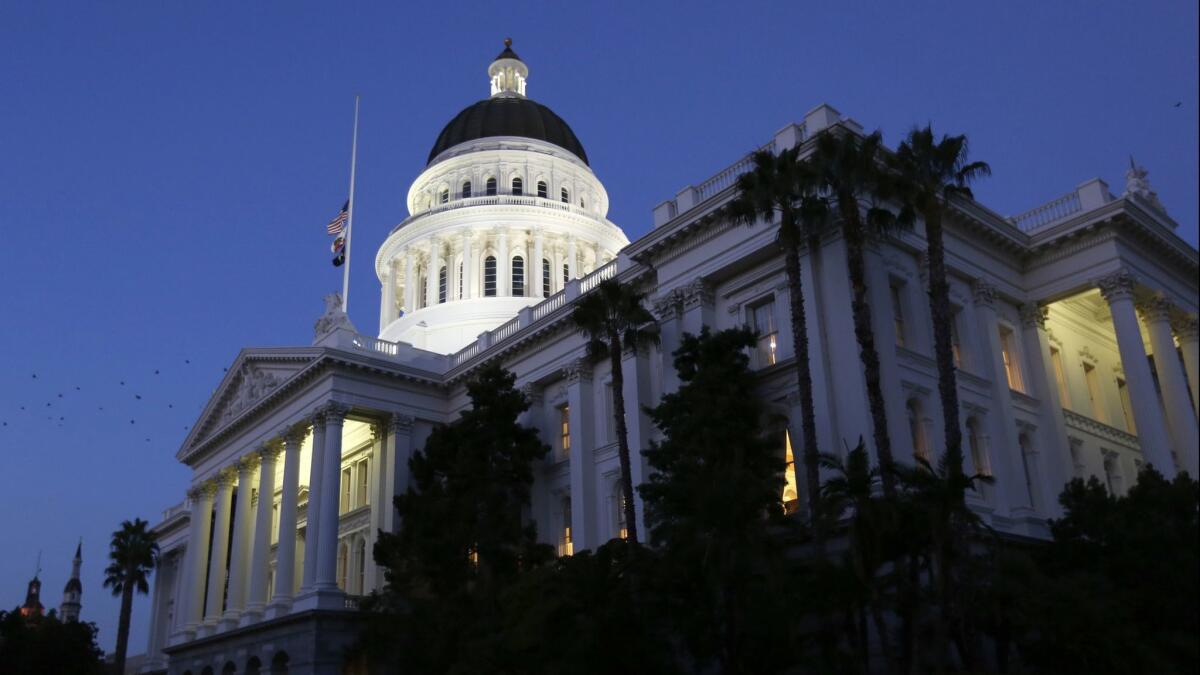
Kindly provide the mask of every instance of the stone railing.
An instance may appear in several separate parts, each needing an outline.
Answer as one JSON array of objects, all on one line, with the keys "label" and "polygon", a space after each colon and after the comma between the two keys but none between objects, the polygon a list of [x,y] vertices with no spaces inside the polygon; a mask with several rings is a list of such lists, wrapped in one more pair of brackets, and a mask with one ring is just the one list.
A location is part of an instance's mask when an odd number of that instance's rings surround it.
[{"label": "stone railing", "polygon": [[344,609],[354,611],[360,609],[361,604],[365,596],[351,595],[348,594],[344,596]]},{"label": "stone railing", "polygon": [[475,196],[464,198],[452,198],[445,203],[436,204],[427,209],[413,214],[409,219],[443,212],[461,208],[498,205],[507,206],[531,206],[556,210],[596,219],[600,218],[598,212],[566,202],[534,196],[524,195],[490,195],[488,196]]},{"label": "stone railing", "polygon": [[566,300],[566,291],[559,291],[533,307],[533,319],[538,320],[551,313],[565,304]]},{"label": "stone railing", "polygon": [[376,352],[390,356],[396,356],[399,352],[399,344],[378,338],[357,334],[351,343],[360,350]]},{"label": "stone railing", "polygon": [[[698,196],[697,203],[704,201],[736,183],[738,177],[750,170],[754,164],[753,155],[758,151],[775,152],[775,141],[773,140],[754,152],[749,153],[743,158],[704,181],[695,188]],[[800,138],[804,139],[804,126],[800,124]]]},{"label": "stone railing", "polygon": [[178,515],[189,512],[186,501],[169,507],[163,511],[162,522],[165,522]]},{"label": "stone railing", "polygon": [[580,280],[580,290],[581,294],[589,291],[596,287],[600,282],[608,279],[614,276],[616,271],[616,261],[615,259],[598,268]]},{"label": "stone railing", "polygon": [[1022,231],[1027,232],[1066,218],[1082,210],[1081,203],[1077,192],[1072,192],[1059,198],[1008,219]]}]

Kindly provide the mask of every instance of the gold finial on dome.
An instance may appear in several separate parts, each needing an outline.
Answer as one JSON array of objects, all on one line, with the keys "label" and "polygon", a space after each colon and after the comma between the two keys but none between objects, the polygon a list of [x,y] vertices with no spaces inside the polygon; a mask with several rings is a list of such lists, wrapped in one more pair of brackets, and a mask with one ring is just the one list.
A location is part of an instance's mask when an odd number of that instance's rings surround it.
[{"label": "gold finial on dome", "polygon": [[504,39],[504,43],[506,47],[511,47],[512,43],[512,41],[511,37],[507,37]]}]

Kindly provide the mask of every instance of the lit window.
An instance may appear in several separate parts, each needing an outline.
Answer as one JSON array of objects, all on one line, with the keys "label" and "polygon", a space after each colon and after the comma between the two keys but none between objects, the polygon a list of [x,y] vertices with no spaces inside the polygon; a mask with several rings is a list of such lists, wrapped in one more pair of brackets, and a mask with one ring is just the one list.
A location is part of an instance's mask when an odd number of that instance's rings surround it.
[{"label": "lit window", "polygon": [[524,281],[525,283],[524,262],[523,257],[519,256],[514,256],[511,262],[511,295],[517,297],[523,297],[525,293]]},{"label": "lit window", "polygon": [[542,259],[542,294],[543,298],[548,298],[551,294],[551,262],[547,259]]},{"label": "lit window", "polygon": [[774,303],[773,298],[752,306],[748,310],[749,327],[754,331],[756,338],[756,346],[754,354],[754,367],[761,368],[773,365],[777,362],[777,350],[778,336],[775,320]]},{"label": "lit window", "polygon": [[559,447],[562,458],[569,457],[571,445],[569,405],[563,405],[558,408],[559,416]]},{"label": "lit window", "polygon": [[439,271],[439,278],[438,303],[444,303],[447,301],[448,283],[447,274],[448,276],[447,268],[443,265]]},{"label": "lit window", "polygon": [[515,196],[521,196],[523,193],[523,182],[521,178],[517,177],[512,179],[511,186],[511,194]]},{"label": "lit window", "polygon": [[1064,408],[1070,408],[1070,403],[1069,392],[1066,381],[1065,371],[1060,350],[1054,347],[1050,347],[1050,356],[1055,377],[1061,405]]},{"label": "lit window", "polygon": [[906,407],[907,409],[907,414],[914,454],[919,457],[929,461],[930,459],[920,404],[916,399],[910,399]]},{"label": "lit window", "polygon": [[337,584],[340,590],[346,591],[347,586],[348,558],[348,549],[345,543],[339,544],[337,566]]},{"label": "lit window", "polygon": [[548,189],[547,185],[545,181],[538,181],[536,185],[537,191],[537,196],[541,198],[548,198]]},{"label": "lit window", "polygon": [[786,514],[795,513],[799,508],[799,499],[795,460],[789,433],[785,431],[785,483],[782,494],[782,503]]},{"label": "lit window", "polygon": [[1024,391],[1023,383],[1019,366],[1017,362],[1017,354],[1015,350],[1013,331],[1005,326],[999,326],[999,333],[1003,362],[1007,379],[1010,389]]},{"label": "lit window", "polygon": [[341,497],[339,507],[340,513],[345,513],[351,509],[352,486],[351,473],[351,469],[347,468],[342,471],[341,478]]},{"label": "lit window", "polygon": [[560,556],[569,556],[573,554],[572,523],[572,516],[571,501],[569,497],[561,499],[561,510],[562,526],[560,532],[558,552]]},{"label": "lit window", "polygon": [[1137,434],[1135,420],[1133,414],[1131,399],[1125,379],[1117,378],[1117,384],[1126,430],[1131,434]]},{"label": "lit window", "polygon": [[902,292],[900,284],[894,282],[890,287],[891,300],[892,306],[896,345],[900,347],[906,347],[905,321]]},{"label": "lit window", "polygon": [[369,501],[369,480],[370,476],[369,467],[369,459],[363,459],[357,463],[358,485],[358,491],[356,503],[356,507],[362,507],[368,505]]},{"label": "lit window", "polygon": [[985,476],[991,476],[992,472],[989,455],[985,446],[985,440],[982,436],[978,420],[972,417],[967,423],[969,448],[976,473]]},{"label": "lit window", "polygon": [[1102,404],[1102,398],[1098,376],[1094,365],[1084,362],[1083,367],[1089,398],[1090,410],[1093,418],[1101,422],[1107,423],[1108,419]]},{"label": "lit window", "polygon": [[493,256],[486,256],[484,263],[484,296],[489,297],[496,296],[496,258]]},{"label": "lit window", "polygon": [[470,198],[472,194],[472,185],[470,181],[466,181],[462,184],[461,193],[462,198]]},{"label": "lit window", "polygon": [[449,199],[449,189],[443,189],[440,194],[439,201],[443,204],[448,203]]},{"label": "lit window", "polygon": [[613,514],[614,532],[617,538],[624,539],[628,539],[628,529],[626,525],[625,511],[626,503],[619,480],[613,487],[612,495],[610,501],[613,506]]},{"label": "lit window", "polygon": [[561,198],[562,203],[569,203],[570,200],[569,195],[569,190],[565,187],[563,187],[560,192]]},{"label": "lit window", "polygon": [[497,182],[495,178],[488,178],[485,183],[485,196],[495,196],[497,193]]}]

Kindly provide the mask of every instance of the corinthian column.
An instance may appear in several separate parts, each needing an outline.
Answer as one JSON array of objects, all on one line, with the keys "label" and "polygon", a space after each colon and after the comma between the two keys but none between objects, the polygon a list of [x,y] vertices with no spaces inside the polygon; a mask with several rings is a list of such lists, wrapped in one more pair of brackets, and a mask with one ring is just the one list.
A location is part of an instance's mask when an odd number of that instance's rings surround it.
[{"label": "corinthian column", "polygon": [[1139,308],[1148,330],[1169,431],[1173,443],[1174,453],[1180,469],[1186,470],[1193,476],[1198,476],[1198,449],[1200,445],[1200,432],[1197,427],[1196,417],[1190,400],[1186,376],[1177,354],[1170,324],[1170,313],[1173,307],[1165,298],[1155,297],[1140,303]]},{"label": "corinthian column", "polygon": [[312,589],[316,578],[318,542],[321,528],[319,501],[324,489],[324,467],[326,429],[324,409],[313,414],[310,419],[313,427],[313,440],[310,459],[309,484],[309,491],[302,580],[301,585],[301,596]]},{"label": "corinthian column", "polygon": [[226,590],[227,570],[226,566],[229,544],[232,485],[235,473],[232,469],[223,469],[215,478],[217,489],[215,501],[215,513],[212,543],[212,551],[209,562],[209,580],[204,625],[210,629],[214,628],[221,617]]},{"label": "corinthian column", "polygon": [[267,611],[268,619],[288,614],[292,606],[297,532],[297,512],[300,447],[306,433],[303,428],[293,428],[285,432],[284,466],[282,492],[281,496],[279,533],[276,558],[275,592]]},{"label": "corinthian column", "polygon": [[276,444],[270,443],[257,450],[260,463],[257,507],[250,567],[250,580],[246,606],[241,619],[242,626],[259,620],[266,605],[268,561],[273,510],[276,460],[279,450]]},{"label": "corinthian column", "polygon": [[253,476],[258,463],[256,456],[252,454],[239,461],[237,465],[238,475],[238,486],[234,511],[233,534],[229,568],[229,582],[225,613],[222,619],[222,629],[237,627],[238,619],[245,602],[245,591],[248,579],[248,558],[253,523],[251,499]]},{"label": "corinthian column", "polygon": [[1146,460],[1167,477],[1172,479],[1176,472],[1175,464],[1170,452],[1170,444],[1164,416],[1159,404],[1148,362],[1134,305],[1135,278],[1126,270],[1120,270],[1097,280],[1096,284],[1109,305],[1121,359],[1132,404],[1139,445]]},{"label": "corinthian column", "polygon": [[1198,391],[1198,381],[1200,381],[1200,353],[1200,326],[1196,315],[1189,315],[1177,321],[1174,326],[1175,333],[1179,340],[1190,391],[1193,407],[1200,406],[1200,391]]},{"label": "corinthian column", "polygon": [[188,494],[191,504],[186,569],[184,582],[189,586],[185,596],[184,618],[186,622],[183,632],[188,640],[194,637],[203,621],[205,600],[204,591],[207,574],[207,564],[215,486],[210,483],[204,483],[190,490]]},{"label": "corinthian column", "polygon": [[341,463],[342,429],[349,406],[331,400],[323,409],[325,422],[325,446],[320,492],[310,496],[309,505],[310,520],[315,507],[318,511],[319,530],[315,548],[306,552],[306,556],[316,557],[316,575],[312,587],[298,599],[296,609],[338,609],[344,606],[343,594],[337,586],[336,575],[339,517],[338,504]]},{"label": "corinthian column", "polygon": [[544,288],[544,281],[542,272],[543,268],[544,234],[543,230],[539,228],[534,231],[533,243],[534,241],[533,258],[527,265],[528,269],[527,274],[532,274],[532,287],[533,291],[532,295],[537,298],[542,298],[549,295]]}]

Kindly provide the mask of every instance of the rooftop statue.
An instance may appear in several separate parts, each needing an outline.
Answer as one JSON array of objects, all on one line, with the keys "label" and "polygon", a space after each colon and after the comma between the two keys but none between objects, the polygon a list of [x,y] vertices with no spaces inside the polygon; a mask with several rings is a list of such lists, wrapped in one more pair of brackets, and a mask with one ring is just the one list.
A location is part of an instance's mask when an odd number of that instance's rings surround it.
[{"label": "rooftop statue", "polygon": [[1155,193],[1151,188],[1147,177],[1149,172],[1142,166],[1137,165],[1134,158],[1130,155],[1130,168],[1125,172],[1126,186],[1122,198],[1133,196],[1138,198],[1151,206],[1164,213],[1167,211]]}]

